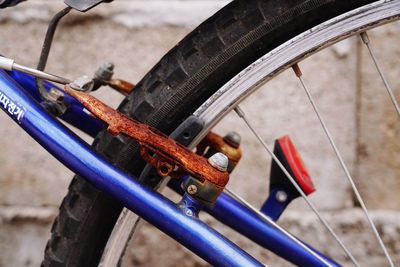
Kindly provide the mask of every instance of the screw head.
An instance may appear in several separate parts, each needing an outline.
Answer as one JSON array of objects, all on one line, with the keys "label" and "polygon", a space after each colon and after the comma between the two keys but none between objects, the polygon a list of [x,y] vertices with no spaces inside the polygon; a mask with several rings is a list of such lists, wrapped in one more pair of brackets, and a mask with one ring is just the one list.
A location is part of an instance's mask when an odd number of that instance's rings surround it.
[{"label": "screw head", "polygon": [[219,152],[217,153],[216,153],[208,159],[209,164],[215,168],[216,169],[223,172],[227,171],[228,163],[229,165],[229,160],[227,156],[224,154]]},{"label": "screw head", "polygon": [[192,195],[196,194],[198,190],[197,186],[193,185],[189,185],[187,188],[187,192],[191,195]]},{"label": "screw head", "polygon": [[223,138],[225,142],[234,147],[234,148],[238,148],[240,146],[241,142],[241,137],[237,132],[233,131],[231,131]]},{"label": "screw head", "polygon": [[186,211],[186,215],[190,217],[193,217],[194,214],[192,210],[188,209]]},{"label": "screw head", "polygon": [[287,201],[288,197],[287,193],[284,191],[281,190],[277,192],[275,196],[278,202],[279,202],[283,203]]}]

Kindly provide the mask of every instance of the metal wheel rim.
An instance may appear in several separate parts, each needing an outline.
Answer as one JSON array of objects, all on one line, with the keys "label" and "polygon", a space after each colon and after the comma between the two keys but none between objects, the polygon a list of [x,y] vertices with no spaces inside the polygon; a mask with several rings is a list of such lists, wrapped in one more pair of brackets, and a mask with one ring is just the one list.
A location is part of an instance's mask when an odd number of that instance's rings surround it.
[{"label": "metal wheel rim", "polygon": [[[381,0],[346,13],[320,24],[288,41],[271,51],[253,63],[234,77],[201,106],[195,111],[194,115],[202,119],[205,123],[204,129],[191,144],[189,148],[194,148],[211,129],[229,112],[239,103],[260,87],[296,62],[300,61],[337,42],[359,33],[386,23],[400,19],[400,1],[392,0]],[[117,266],[125,250],[126,244],[135,234],[140,227],[139,217],[124,208],[119,219],[110,236],[100,262],[99,266],[106,267]],[[167,184],[163,183],[160,190]]]}]

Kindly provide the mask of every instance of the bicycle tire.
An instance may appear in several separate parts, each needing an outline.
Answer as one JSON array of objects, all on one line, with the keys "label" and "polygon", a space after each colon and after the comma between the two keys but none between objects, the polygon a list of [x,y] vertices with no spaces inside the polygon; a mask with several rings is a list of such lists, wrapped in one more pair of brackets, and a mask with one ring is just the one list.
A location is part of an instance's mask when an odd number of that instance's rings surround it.
[{"label": "bicycle tire", "polygon": [[[229,4],[198,27],[162,58],[156,65],[138,84],[134,91],[121,103],[119,110],[130,117],[155,127],[168,135],[216,91],[238,73],[265,54],[295,36],[329,19],[375,1],[360,0],[352,1],[326,0],[299,0],[263,1],[259,0],[243,1],[236,0]],[[75,177],[70,185],[69,190],[60,207],[60,212],[53,225],[51,238],[47,244],[43,266],[96,266],[100,259],[103,249],[123,207],[116,201],[95,188],[80,177]],[[96,139],[93,145],[98,152],[118,167],[131,174],[138,176],[145,164],[138,154],[138,146],[134,141],[122,136],[113,137],[104,130]]]}]

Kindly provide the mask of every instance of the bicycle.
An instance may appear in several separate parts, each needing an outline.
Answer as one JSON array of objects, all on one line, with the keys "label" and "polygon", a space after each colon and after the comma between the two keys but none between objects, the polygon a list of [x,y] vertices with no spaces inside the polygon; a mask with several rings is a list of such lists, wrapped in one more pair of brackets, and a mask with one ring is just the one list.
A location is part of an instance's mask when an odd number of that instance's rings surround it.
[{"label": "bicycle", "polygon": [[[229,193],[221,193],[227,182],[226,158],[216,159],[217,172],[199,157],[195,157],[182,148],[180,152],[193,161],[198,160],[207,171],[203,172],[181,161],[167,148],[161,153],[156,145],[168,143],[170,148],[179,149],[177,145],[154,130],[139,124],[135,125],[80,91],[89,91],[101,84],[111,84],[109,79],[81,79],[74,81],[26,68],[2,57],[1,66],[10,72],[1,72],[1,90],[2,108],[42,145],[62,162],[106,193],[96,190],[80,178],[75,179],[61,209],[61,213],[53,229],[53,237],[48,246],[45,264],[68,264],[74,266],[95,266],[102,256],[105,242],[92,242],[87,251],[88,242],[76,243],[76,240],[107,240],[123,207],[107,197],[108,193],[139,215],[176,239],[213,265],[250,266],[259,264],[251,257],[194,218],[204,203],[207,211],[241,233],[284,258],[300,266],[337,266],[337,263],[304,245],[273,222],[279,215],[270,215],[271,209],[268,205],[262,213],[255,211],[239,198]],[[234,108],[241,118],[246,117],[237,104],[261,84],[287,68],[293,65],[298,77],[303,77],[296,63],[306,55],[341,39],[398,17],[398,1],[354,1],[350,3],[300,1],[295,4],[281,1],[278,7],[273,2],[237,1],[229,5],[198,28],[164,58],[136,87],[119,108],[128,115],[170,134],[181,143],[193,148],[226,113]],[[151,187],[157,187],[160,181],[159,175],[182,177],[182,173],[176,172],[176,166],[200,179],[185,176],[184,193],[174,181],[169,184],[184,196],[178,206],[138,183],[108,163],[48,114],[43,107],[93,136],[100,134],[94,146],[102,155],[119,159],[113,164],[135,176],[139,176],[145,164],[138,158],[145,158],[147,163],[156,167],[157,173],[147,169],[140,179]],[[290,184],[284,179],[279,179],[271,190],[272,196],[283,190],[291,197],[283,201],[285,205],[296,196],[312,192],[312,185],[300,179],[307,177],[295,173],[288,162],[281,171],[291,180],[297,179],[297,183]],[[28,72],[43,79],[71,85],[64,90],[56,89],[48,83],[37,94],[35,81],[20,72]],[[286,158],[296,153],[288,144],[276,161],[278,170]],[[137,135],[123,136],[117,134],[129,135],[137,127],[148,135],[139,140]],[[101,200],[89,214],[82,214],[86,205],[92,206],[96,198]],[[88,114],[87,110],[111,126],[108,133],[101,122]],[[117,264],[124,248],[124,243],[117,253],[112,253]],[[283,61],[277,57],[284,55],[286,49],[293,53]],[[86,221],[95,215],[100,218],[85,225],[80,222]],[[86,10],[102,1],[92,1],[90,6],[77,9]],[[153,143],[147,143],[148,136],[159,139]],[[139,149],[133,139],[137,140],[146,149]],[[160,101],[166,94],[170,97],[169,102]],[[81,198],[85,195],[97,195],[89,200]],[[72,113],[78,120],[67,119]],[[215,23],[220,32],[209,26]],[[301,169],[301,163],[296,161],[295,166]],[[280,204],[273,203],[274,210]],[[105,230],[103,220],[108,222]],[[78,1],[69,1],[71,6]],[[364,33],[362,38],[369,43]],[[322,40],[313,38],[322,35]],[[120,123],[112,124],[116,118]]]}]

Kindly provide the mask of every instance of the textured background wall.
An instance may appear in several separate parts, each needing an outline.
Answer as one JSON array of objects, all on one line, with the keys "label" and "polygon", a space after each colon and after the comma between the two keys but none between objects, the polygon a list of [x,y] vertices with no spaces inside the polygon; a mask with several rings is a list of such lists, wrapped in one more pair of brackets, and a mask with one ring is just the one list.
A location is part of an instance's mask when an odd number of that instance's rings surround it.
[{"label": "textured background wall", "polygon": [[[400,257],[400,210],[399,148],[399,126],[388,99],[366,53],[353,38],[312,57],[301,64],[304,73],[343,155],[362,190],[385,239],[390,245],[391,253]],[[200,22],[227,3],[226,1],[116,1],[115,3],[99,7],[85,15],[73,13],[62,23],[56,37],[48,67],[49,71],[71,77],[93,73],[103,61],[113,61],[116,65],[117,76],[137,82],[163,55]],[[347,183],[300,85],[291,71],[286,71],[278,79],[271,82],[244,103],[243,107],[269,144],[276,138],[285,134],[292,136],[313,176],[318,191],[311,198],[325,213],[350,247],[356,248],[354,253],[360,259],[365,257],[366,266],[381,266],[383,260],[375,241],[368,231],[360,211],[356,208]],[[0,144],[2,148],[0,158],[0,266],[38,266],[41,260],[50,225],[73,174],[43,150],[4,115],[0,113]],[[18,62],[31,66],[36,64],[47,23],[55,11],[63,7],[61,1],[32,1],[18,7],[0,12],[0,53],[15,58]],[[233,113],[216,130],[222,134],[233,129],[238,130],[243,137],[244,157],[228,185],[258,207],[267,197],[270,161],[254,138]],[[124,263],[127,267],[132,263],[141,266],[157,266],[169,260],[170,266],[204,264],[186,251],[176,252],[176,244],[147,224],[135,242],[135,254],[131,253]],[[301,200],[297,201],[283,218],[283,224],[292,231],[314,245],[321,247],[341,259],[342,254]],[[394,88],[399,88],[399,70],[396,66],[400,52],[398,45],[400,28],[397,23],[371,34],[384,67]],[[210,219],[205,219],[243,247],[273,266],[286,265]],[[95,94],[116,107],[122,97],[105,89]],[[246,166],[252,170],[250,178]],[[146,249],[149,244],[154,250]],[[83,136],[89,143],[89,137]]]}]

